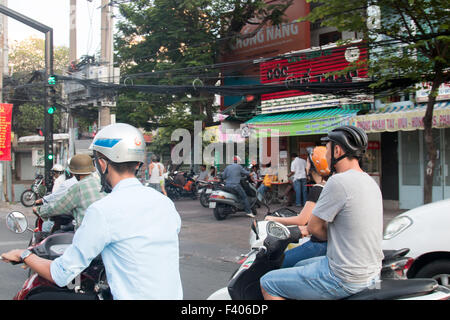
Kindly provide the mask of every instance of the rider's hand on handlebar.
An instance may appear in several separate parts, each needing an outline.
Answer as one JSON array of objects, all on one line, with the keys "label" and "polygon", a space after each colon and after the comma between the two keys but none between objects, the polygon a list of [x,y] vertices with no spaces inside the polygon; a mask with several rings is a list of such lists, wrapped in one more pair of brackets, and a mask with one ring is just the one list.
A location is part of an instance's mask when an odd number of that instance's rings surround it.
[{"label": "rider's hand on handlebar", "polygon": [[21,255],[24,250],[20,249],[15,249],[1,255],[2,259],[3,262],[7,262],[7,263],[11,262],[15,262],[20,263],[21,261]]},{"label": "rider's hand on handlebar", "polygon": [[35,205],[42,205],[43,203],[43,199],[38,199],[35,201]]}]

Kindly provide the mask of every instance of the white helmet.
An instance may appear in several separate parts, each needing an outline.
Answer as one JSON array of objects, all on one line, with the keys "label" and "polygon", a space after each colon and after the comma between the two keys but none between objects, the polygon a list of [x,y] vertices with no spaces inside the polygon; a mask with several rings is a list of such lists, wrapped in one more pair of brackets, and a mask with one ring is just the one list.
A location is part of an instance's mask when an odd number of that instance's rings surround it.
[{"label": "white helmet", "polygon": [[95,151],[99,152],[111,161],[116,163],[131,162],[136,162],[145,163],[145,158],[146,154],[145,149],[145,141],[142,133],[136,128],[128,124],[122,123],[117,123],[106,126],[97,133],[89,149]]},{"label": "white helmet", "polygon": [[52,171],[61,172],[63,172],[64,171],[64,167],[60,164],[56,164],[52,167]]}]

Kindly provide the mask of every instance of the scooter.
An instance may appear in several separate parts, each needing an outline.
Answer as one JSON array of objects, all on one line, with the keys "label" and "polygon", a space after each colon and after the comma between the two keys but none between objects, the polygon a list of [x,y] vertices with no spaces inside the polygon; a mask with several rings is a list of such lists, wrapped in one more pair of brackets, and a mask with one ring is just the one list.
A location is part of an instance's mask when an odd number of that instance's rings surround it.
[{"label": "scooter", "polygon": [[[13,300],[97,300],[112,299],[109,287],[106,278],[105,270],[100,255],[93,260],[88,268],[87,268],[70,283],[64,287],[60,287],[53,283],[41,277],[36,273],[32,273],[25,282],[19,292],[14,296]],[[70,246],[74,235],[73,231],[51,234],[40,242],[27,248],[38,256],[47,259],[54,260],[63,254],[66,248]],[[18,234],[30,231],[26,217],[21,213],[16,211],[8,214],[6,221],[8,229]],[[19,264],[16,262],[10,262],[13,264]]]},{"label": "scooter", "polygon": [[224,187],[224,184],[216,181],[198,181],[197,184],[198,194],[200,203],[203,207],[208,208],[209,206],[209,198],[212,192],[220,188],[220,187]]},{"label": "scooter", "polygon": [[45,180],[43,175],[39,174],[37,174],[33,183],[30,187],[30,188],[25,190],[21,195],[20,200],[22,204],[26,207],[30,207],[34,205],[36,200],[37,200],[45,196],[47,192],[47,188],[45,185]]},{"label": "scooter", "polygon": [[196,185],[194,179],[194,173],[192,172],[189,174],[183,173],[176,171],[172,172],[174,173],[169,173],[167,178],[165,181],[165,187],[168,197],[173,200],[178,200],[182,198],[186,198],[187,197],[196,200],[197,198]]},{"label": "scooter", "polygon": [[[298,243],[301,238],[301,234],[297,226],[285,226],[277,222],[271,221],[264,221],[264,229],[260,229],[263,225],[254,220],[251,226],[252,231],[255,233],[255,245],[247,255],[245,259],[232,276],[227,287],[220,289],[209,296],[207,300],[259,300],[263,299],[260,286],[260,280],[262,276],[269,272],[280,268],[284,258],[284,252],[290,243]],[[406,300],[450,300],[450,290],[444,286],[440,286],[434,279],[410,279],[406,280],[390,279],[383,279],[373,287],[345,298],[349,300],[389,300],[393,299]]]},{"label": "scooter", "polygon": [[[226,219],[228,215],[236,213],[244,210],[244,205],[242,200],[239,195],[234,189],[224,186],[217,190],[213,191],[209,197],[209,207],[214,209],[213,213],[217,220],[222,220]],[[258,199],[258,194],[257,190],[253,184],[249,181],[250,177],[245,177],[241,179],[240,183],[244,190],[248,198],[248,199],[252,213],[256,215],[257,213],[256,205],[260,202],[261,199]]]}]

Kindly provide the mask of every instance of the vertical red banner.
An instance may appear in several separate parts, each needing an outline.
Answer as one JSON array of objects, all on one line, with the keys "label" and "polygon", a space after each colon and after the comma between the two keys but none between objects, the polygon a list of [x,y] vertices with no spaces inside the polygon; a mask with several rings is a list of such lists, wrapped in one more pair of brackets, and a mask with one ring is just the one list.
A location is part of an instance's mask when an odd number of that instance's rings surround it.
[{"label": "vertical red banner", "polygon": [[0,106],[0,161],[11,161],[11,126],[12,112],[13,104],[5,104],[1,103]]}]

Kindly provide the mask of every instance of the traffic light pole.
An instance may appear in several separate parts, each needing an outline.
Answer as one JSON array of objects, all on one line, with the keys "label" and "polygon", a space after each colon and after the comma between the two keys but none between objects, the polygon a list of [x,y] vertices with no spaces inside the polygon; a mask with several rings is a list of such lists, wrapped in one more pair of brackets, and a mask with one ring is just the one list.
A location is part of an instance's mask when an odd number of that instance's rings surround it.
[{"label": "traffic light pole", "polygon": [[[21,14],[3,5],[0,5],[0,13],[25,24],[45,34],[45,79],[48,79],[49,76],[53,74],[53,29],[43,24]],[[49,97],[51,88],[46,83],[45,88],[44,111],[44,130],[45,168],[45,182],[48,189],[52,184],[51,169],[53,165],[53,113],[48,113],[49,105]]]}]

